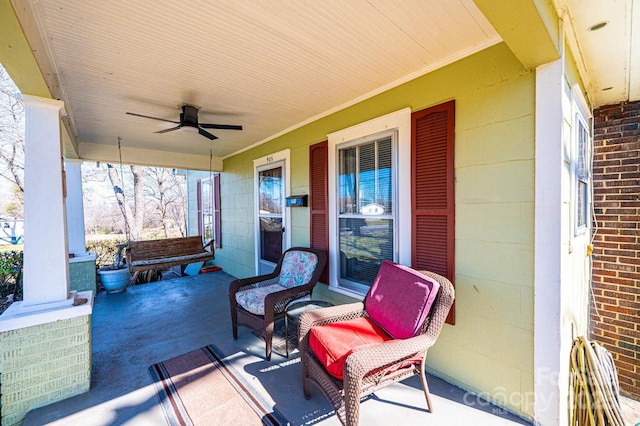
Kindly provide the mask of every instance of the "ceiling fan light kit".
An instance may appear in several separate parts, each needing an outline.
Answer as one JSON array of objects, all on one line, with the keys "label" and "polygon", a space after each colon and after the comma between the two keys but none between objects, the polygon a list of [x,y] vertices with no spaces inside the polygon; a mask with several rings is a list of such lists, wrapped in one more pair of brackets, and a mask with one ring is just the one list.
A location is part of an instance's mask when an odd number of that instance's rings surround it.
[{"label": "ceiling fan light kit", "polygon": [[180,114],[180,121],[175,121],[129,112],[125,114],[161,121],[172,123],[178,125],[173,127],[154,132],[161,134],[182,129],[190,133],[197,133],[211,140],[219,139],[216,136],[204,129],[235,130],[242,130],[242,125],[231,125],[207,123],[199,123],[198,118],[198,113],[199,109],[193,106],[186,104],[182,106],[182,111]]}]

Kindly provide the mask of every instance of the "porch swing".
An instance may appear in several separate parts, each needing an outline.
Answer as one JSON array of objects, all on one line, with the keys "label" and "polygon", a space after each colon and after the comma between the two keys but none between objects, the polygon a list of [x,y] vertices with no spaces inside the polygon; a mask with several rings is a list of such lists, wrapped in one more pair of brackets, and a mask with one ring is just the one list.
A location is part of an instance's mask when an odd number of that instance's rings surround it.
[{"label": "porch swing", "polygon": [[[133,274],[146,271],[169,268],[175,266],[186,265],[197,262],[204,262],[214,259],[214,245],[212,240],[203,245],[201,236],[182,237],[150,240],[129,241],[126,251],[126,258],[129,271]],[[120,139],[118,137],[118,147],[120,158],[120,166],[122,170],[122,159]],[[210,153],[210,174],[211,172],[211,159],[212,153]]]}]

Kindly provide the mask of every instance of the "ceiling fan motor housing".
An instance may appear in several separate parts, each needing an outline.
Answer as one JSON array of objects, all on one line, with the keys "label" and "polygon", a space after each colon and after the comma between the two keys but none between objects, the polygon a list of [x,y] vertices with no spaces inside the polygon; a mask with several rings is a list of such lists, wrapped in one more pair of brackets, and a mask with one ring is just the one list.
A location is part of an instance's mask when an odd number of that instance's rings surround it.
[{"label": "ceiling fan motor housing", "polygon": [[186,104],[182,106],[182,113],[180,113],[180,121],[178,122],[162,118],[155,117],[129,112],[125,112],[127,114],[150,119],[168,122],[177,124],[177,126],[167,129],[161,130],[154,132],[161,134],[170,132],[181,129],[186,126],[185,130],[194,131],[203,136],[211,140],[215,140],[219,138],[204,129],[208,128],[226,130],[242,130],[242,125],[231,125],[207,123],[200,124],[198,120],[198,108]]},{"label": "ceiling fan motor housing", "polygon": [[199,127],[198,122],[198,109],[192,106],[186,105],[182,106],[183,111],[180,115],[180,122],[182,126],[188,126],[197,128]]}]

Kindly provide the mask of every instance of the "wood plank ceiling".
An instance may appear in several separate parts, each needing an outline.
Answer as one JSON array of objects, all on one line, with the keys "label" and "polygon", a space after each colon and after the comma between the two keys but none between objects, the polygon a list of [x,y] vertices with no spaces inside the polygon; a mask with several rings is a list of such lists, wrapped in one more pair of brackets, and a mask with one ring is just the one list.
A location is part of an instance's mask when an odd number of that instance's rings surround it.
[{"label": "wood plank ceiling", "polygon": [[[145,163],[145,152],[209,157],[210,150],[217,159],[227,157],[315,119],[502,41],[472,0],[329,0],[319,1],[253,0],[193,0],[189,2],[134,0],[83,1],[71,0],[11,0],[43,73],[47,76],[55,96],[65,102],[68,119],[81,157],[94,160],[110,155],[113,161],[118,136],[126,147],[139,149],[136,162]],[[593,106],[640,98],[640,7],[631,0],[552,0],[565,25],[567,40],[574,48]],[[159,134],[153,132],[171,127],[170,123],[126,115],[127,111],[177,121],[183,103],[201,107],[200,122],[244,125],[244,131],[211,130],[219,139],[212,142],[196,134],[181,131]],[[592,31],[593,24],[607,22],[601,30]]]},{"label": "wood plank ceiling", "polygon": [[[125,145],[144,149],[208,156],[211,147],[215,157],[225,157],[314,118],[499,42],[500,38],[471,0],[428,0],[390,1],[386,0],[268,1],[246,1],[228,0],[180,2],[137,0],[116,0],[97,2],[62,0],[29,0],[30,9],[47,52],[37,52],[41,64],[45,53],[52,73],[56,75],[60,98],[64,100],[82,152],[94,144],[114,145],[119,135]],[[152,133],[172,126],[168,123],[126,115],[126,111],[178,121],[181,105],[186,103],[201,107],[200,121],[244,125],[244,131],[219,130],[211,131],[221,139],[211,142],[198,135],[181,132],[158,134]]]}]

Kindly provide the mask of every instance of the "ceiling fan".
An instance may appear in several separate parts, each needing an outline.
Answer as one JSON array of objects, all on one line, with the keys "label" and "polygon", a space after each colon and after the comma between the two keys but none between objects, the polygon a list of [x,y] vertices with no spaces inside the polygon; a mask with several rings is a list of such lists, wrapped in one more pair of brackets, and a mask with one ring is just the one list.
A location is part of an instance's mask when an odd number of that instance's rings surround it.
[{"label": "ceiling fan", "polygon": [[198,118],[198,113],[199,109],[193,106],[184,104],[182,107],[182,113],[180,113],[180,121],[169,120],[130,112],[126,112],[126,114],[145,118],[168,122],[177,124],[177,126],[154,132],[155,133],[165,133],[185,128],[185,130],[196,130],[201,135],[211,140],[219,139],[215,136],[204,129],[242,130],[242,126],[238,125],[225,125],[221,124],[199,123]]}]

